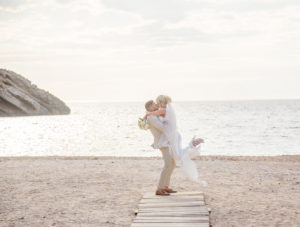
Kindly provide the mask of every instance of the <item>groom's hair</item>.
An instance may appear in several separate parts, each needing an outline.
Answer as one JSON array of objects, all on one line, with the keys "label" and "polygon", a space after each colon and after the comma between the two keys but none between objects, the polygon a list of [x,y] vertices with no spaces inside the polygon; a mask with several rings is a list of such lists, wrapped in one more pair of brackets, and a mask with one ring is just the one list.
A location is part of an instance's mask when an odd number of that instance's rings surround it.
[{"label": "groom's hair", "polygon": [[154,101],[152,100],[150,100],[146,102],[145,104],[145,108],[147,111],[151,111],[148,109],[153,105]]}]

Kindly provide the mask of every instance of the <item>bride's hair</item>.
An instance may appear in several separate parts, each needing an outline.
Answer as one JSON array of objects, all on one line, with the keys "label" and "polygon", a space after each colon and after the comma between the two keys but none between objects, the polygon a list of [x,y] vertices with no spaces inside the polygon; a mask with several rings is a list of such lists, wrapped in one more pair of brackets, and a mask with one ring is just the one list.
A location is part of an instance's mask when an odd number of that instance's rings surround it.
[{"label": "bride's hair", "polygon": [[159,95],[156,99],[157,104],[160,104],[158,105],[162,104],[167,105],[167,104],[172,102],[172,100],[169,96],[165,95]]}]

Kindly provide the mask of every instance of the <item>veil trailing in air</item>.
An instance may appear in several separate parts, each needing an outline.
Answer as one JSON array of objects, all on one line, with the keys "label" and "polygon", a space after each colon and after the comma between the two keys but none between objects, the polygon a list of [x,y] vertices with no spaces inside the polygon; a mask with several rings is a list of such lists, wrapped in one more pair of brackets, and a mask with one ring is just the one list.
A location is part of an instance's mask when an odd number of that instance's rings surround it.
[{"label": "veil trailing in air", "polygon": [[[184,174],[191,180],[200,183],[198,176],[197,166],[193,160],[191,160],[191,156],[196,156],[200,154],[199,151],[200,145],[195,148],[192,144],[194,138],[193,138],[188,146],[184,148],[182,146],[182,139],[180,134],[177,129],[177,124],[175,111],[173,106],[170,102],[167,106],[166,110],[165,119],[167,121],[166,134],[167,137],[169,142],[169,151],[171,155],[176,162],[180,167]],[[202,183],[203,185],[203,180]]]}]

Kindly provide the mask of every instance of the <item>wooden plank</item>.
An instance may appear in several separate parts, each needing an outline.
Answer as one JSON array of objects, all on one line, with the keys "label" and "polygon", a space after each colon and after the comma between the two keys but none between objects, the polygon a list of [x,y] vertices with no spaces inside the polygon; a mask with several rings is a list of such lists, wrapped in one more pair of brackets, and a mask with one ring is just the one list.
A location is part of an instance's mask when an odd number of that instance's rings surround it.
[{"label": "wooden plank", "polygon": [[207,215],[210,213],[206,211],[199,211],[191,210],[193,211],[177,210],[162,211],[156,210],[154,210],[150,212],[146,211],[147,212],[142,211],[138,213],[140,214],[150,215],[153,214],[159,214],[163,215],[172,214],[192,214]]},{"label": "wooden plank", "polygon": [[168,196],[161,196],[155,195],[143,196],[144,199],[165,199],[170,198],[174,199],[179,198],[204,198],[204,195],[200,194],[202,195],[181,195],[183,196],[175,195],[178,193],[173,193]]},{"label": "wooden plank", "polygon": [[144,219],[146,220],[140,219],[136,219],[135,218],[134,223],[209,223],[209,222],[208,218],[207,220],[195,219],[196,220],[188,219],[183,219],[179,218],[175,219],[174,218],[170,218],[168,219],[155,219],[157,220],[149,219]]},{"label": "wooden plank", "polygon": [[161,220],[157,219],[159,220],[136,220],[132,223],[150,224],[150,223],[155,224],[169,223],[170,225],[173,224],[180,224],[178,223],[182,224],[191,223],[196,224],[209,223],[209,220],[194,220],[196,221],[190,220],[175,220],[171,219],[167,220]]},{"label": "wooden plank", "polygon": [[187,201],[183,200],[179,201],[170,201],[165,200],[161,201],[150,201],[148,202],[142,201],[138,204],[140,205],[153,204],[153,205],[158,204],[185,204],[189,203],[192,204],[196,204],[200,206],[204,206],[205,205],[204,201],[200,200]]},{"label": "wooden plank", "polygon": [[169,207],[173,208],[180,207],[199,207],[205,205],[202,203],[154,203],[156,204],[152,203],[150,205],[150,203],[148,204],[141,204],[140,203],[139,208],[144,208],[151,207],[155,208],[156,207]]},{"label": "wooden plank", "polygon": [[138,213],[204,213],[208,214],[209,213],[207,209],[187,209],[189,210],[185,209],[162,209],[164,210],[160,209],[148,209],[144,210],[138,210],[137,214]]},{"label": "wooden plank", "polygon": [[203,194],[195,195],[181,195],[183,196],[175,195],[178,193],[172,193],[174,194],[170,194],[170,196],[158,196],[154,194],[153,195],[143,196],[144,199],[153,199],[153,198],[157,199],[162,198],[160,199],[170,198],[172,197],[173,199],[178,198],[204,198],[204,195]]},{"label": "wooden plank", "polygon": [[173,203],[169,202],[171,203],[163,203],[159,204],[159,203],[140,204],[139,207],[139,208],[152,207],[198,207],[202,205],[204,205],[204,203],[203,202],[193,203],[190,202],[186,203]]},{"label": "wooden plank", "polygon": [[175,199],[173,200],[180,199],[185,199],[189,200],[190,198],[190,200],[195,199],[199,199],[203,200],[204,198],[204,196],[203,195],[199,196],[201,195],[197,196],[176,196],[171,194],[168,196],[156,196],[148,197],[144,197],[142,198],[147,200],[150,199],[154,199],[158,200],[159,199],[164,200],[164,199],[168,200]]},{"label": "wooden plank", "polygon": [[172,210],[170,211],[174,210],[175,212],[175,210],[180,211],[178,210],[189,211],[208,211],[207,207],[201,206],[197,206],[183,207],[185,206],[173,207],[169,206],[165,207],[160,207],[157,206],[153,207],[141,207],[137,210],[140,212],[143,211],[147,211],[151,210],[149,211],[158,210],[165,211]]},{"label": "wooden plank", "polygon": [[[188,192],[183,192],[171,193],[172,196],[183,196],[198,195],[204,195],[204,193],[200,191],[190,191]],[[154,193],[146,193],[145,192],[144,197],[155,195]]]},{"label": "wooden plank", "polygon": [[209,223],[132,223],[132,226],[130,227],[209,227]]},{"label": "wooden plank", "polygon": [[207,208],[203,207],[201,210],[201,208],[196,206],[192,207],[170,207],[172,206],[165,207],[159,206],[161,207],[141,207],[138,209],[138,213],[143,212],[150,212],[159,211],[163,212],[174,211],[182,211],[191,212],[195,211],[208,212]]},{"label": "wooden plank", "polygon": [[156,196],[152,193],[146,193],[143,197],[139,204],[139,208],[137,210],[137,215],[131,227],[197,227],[209,227],[209,213],[207,207],[205,206],[203,192],[181,192],[179,193],[173,193],[169,196]]},{"label": "wooden plank", "polygon": [[169,213],[176,213],[180,214],[182,213],[189,214],[196,214],[209,215],[209,212],[208,212],[204,210],[187,210],[189,211],[183,210],[164,210],[162,211],[157,209],[155,210],[142,210],[137,213],[140,214],[147,214],[145,215],[153,213],[159,213],[163,215],[165,215]]},{"label": "wooden plank", "polygon": [[209,223],[132,223],[131,227],[209,227]]},{"label": "wooden plank", "polygon": [[161,214],[149,215],[147,214],[139,215],[139,217],[150,218],[159,218],[157,217],[169,218],[178,217],[176,218],[182,217],[186,217],[186,218],[190,217],[194,218],[201,217],[208,217],[208,215],[202,214],[178,214],[174,213],[176,214],[168,213],[170,214]]},{"label": "wooden plank", "polygon": [[181,192],[183,191],[175,193],[173,194],[177,195],[181,195],[179,196],[186,195],[200,195],[198,194],[202,195],[205,194],[201,191],[193,191]]},{"label": "wooden plank", "polygon": [[190,199],[188,198],[189,199],[182,198],[178,198],[172,199],[174,198],[166,199],[157,199],[153,198],[155,199],[143,199],[139,202],[142,203],[155,203],[170,202],[180,202],[184,201],[187,202],[191,201],[191,202],[195,201],[199,201],[203,202],[204,200],[205,199],[197,198]]},{"label": "wooden plank", "polygon": [[[171,207],[175,209],[180,209],[180,207],[187,207],[184,209],[195,209],[193,208],[205,209],[207,210],[208,209],[203,203],[201,204],[190,204],[186,203],[178,204],[177,205],[173,203],[169,203],[164,205],[166,206],[163,206],[163,204],[158,204],[160,203],[153,204],[153,203],[151,204],[139,204],[140,210],[141,208],[154,207],[152,208],[158,207],[156,208],[160,207]],[[184,206],[186,205],[191,205],[189,206]],[[171,206],[174,205],[173,207]],[[149,206],[150,205],[152,206]]]},{"label": "wooden plank", "polygon": [[180,204],[178,205],[183,204],[187,204],[185,203],[192,204],[196,204],[202,206],[200,205],[204,205],[204,201],[200,200],[196,201],[187,201],[183,200],[179,201],[167,201],[165,200],[160,202],[154,201],[152,201],[140,203],[140,205],[151,204],[155,204],[153,205],[158,204]]},{"label": "wooden plank", "polygon": [[189,217],[188,216],[176,217],[158,217],[140,216],[138,215],[135,220],[141,222],[147,220],[147,222],[151,221],[152,222],[157,222],[157,220],[165,220],[165,222],[175,222],[179,221],[183,222],[198,221],[208,221],[208,216]]},{"label": "wooden plank", "polygon": [[158,210],[153,210],[139,211],[138,214],[142,214],[149,215],[147,214],[157,213],[157,214],[159,213],[163,215],[172,214],[172,213],[176,214],[174,213],[183,214],[194,214],[205,215],[209,215],[209,212],[205,211],[187,210],[189,211],[181,210],[167,210],[161,211],[157,209]]},{"label": "wooden plank", "polygon": [[168,217],[175,216],[202,216],[207,215],[207,216],[209,215],[208,212],[181,212],[183,211],[179,212],[175,212],[169,211],[171,212],[159,212],[143,213],[139,213],[139,216],[150,216],[148,217],[154,216],[158,216],[156,217],[163,216],[170,216]]},{"label": "wooden plank", "polygon": [[164,211],[162,212],[158,210],[154,211],[148,212],[139,212],[139,215],[143,215],[147,216],[148,214],[148,216],[157,215],[157,216],[162,215],[176,215],[174,214],[183,215],[197,215],[201,216],[205,215],[208,216],[209,214],[209,212],[203,211],[188,211],[188,212],[181,210],[183,211]]},{"label": "wooden plank", "polygon": [[201,206],[196,206],[194,207],[141,207],[138,209],[138,213],[141,212],[148,212],[159,211],[163,212],[174,211],[184,211],[188,212],[197,211],[203,211],[208,212],[208,211],[207,207]]},{"label": "wooden plank", "polygon": [[200,197],[204,197],[204,194],[203,193],[195,194],[185,194],[175,193],[171,193],[170,196],[158,196],[154,194],[148,195],[144,195],[143,198],[172,198],[170,197],[175,198],[175,197],[180,198],[178,197],[182,198],[187,198]]}]

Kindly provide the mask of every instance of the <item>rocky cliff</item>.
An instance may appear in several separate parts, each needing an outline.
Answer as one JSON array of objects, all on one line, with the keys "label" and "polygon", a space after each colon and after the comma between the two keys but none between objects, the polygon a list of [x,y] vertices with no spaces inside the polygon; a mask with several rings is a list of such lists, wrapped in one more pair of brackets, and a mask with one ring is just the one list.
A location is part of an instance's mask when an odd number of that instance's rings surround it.
[{"label": "rocky cliff", "polygon": [[33,84],[27,79],[11,71],[3,69],[0,69],[0,116],[18,116],[41,115],[47,115],[66,114],[70,114],[70,108],[62,101],[48,92],[38,88],[37,86]]}]

